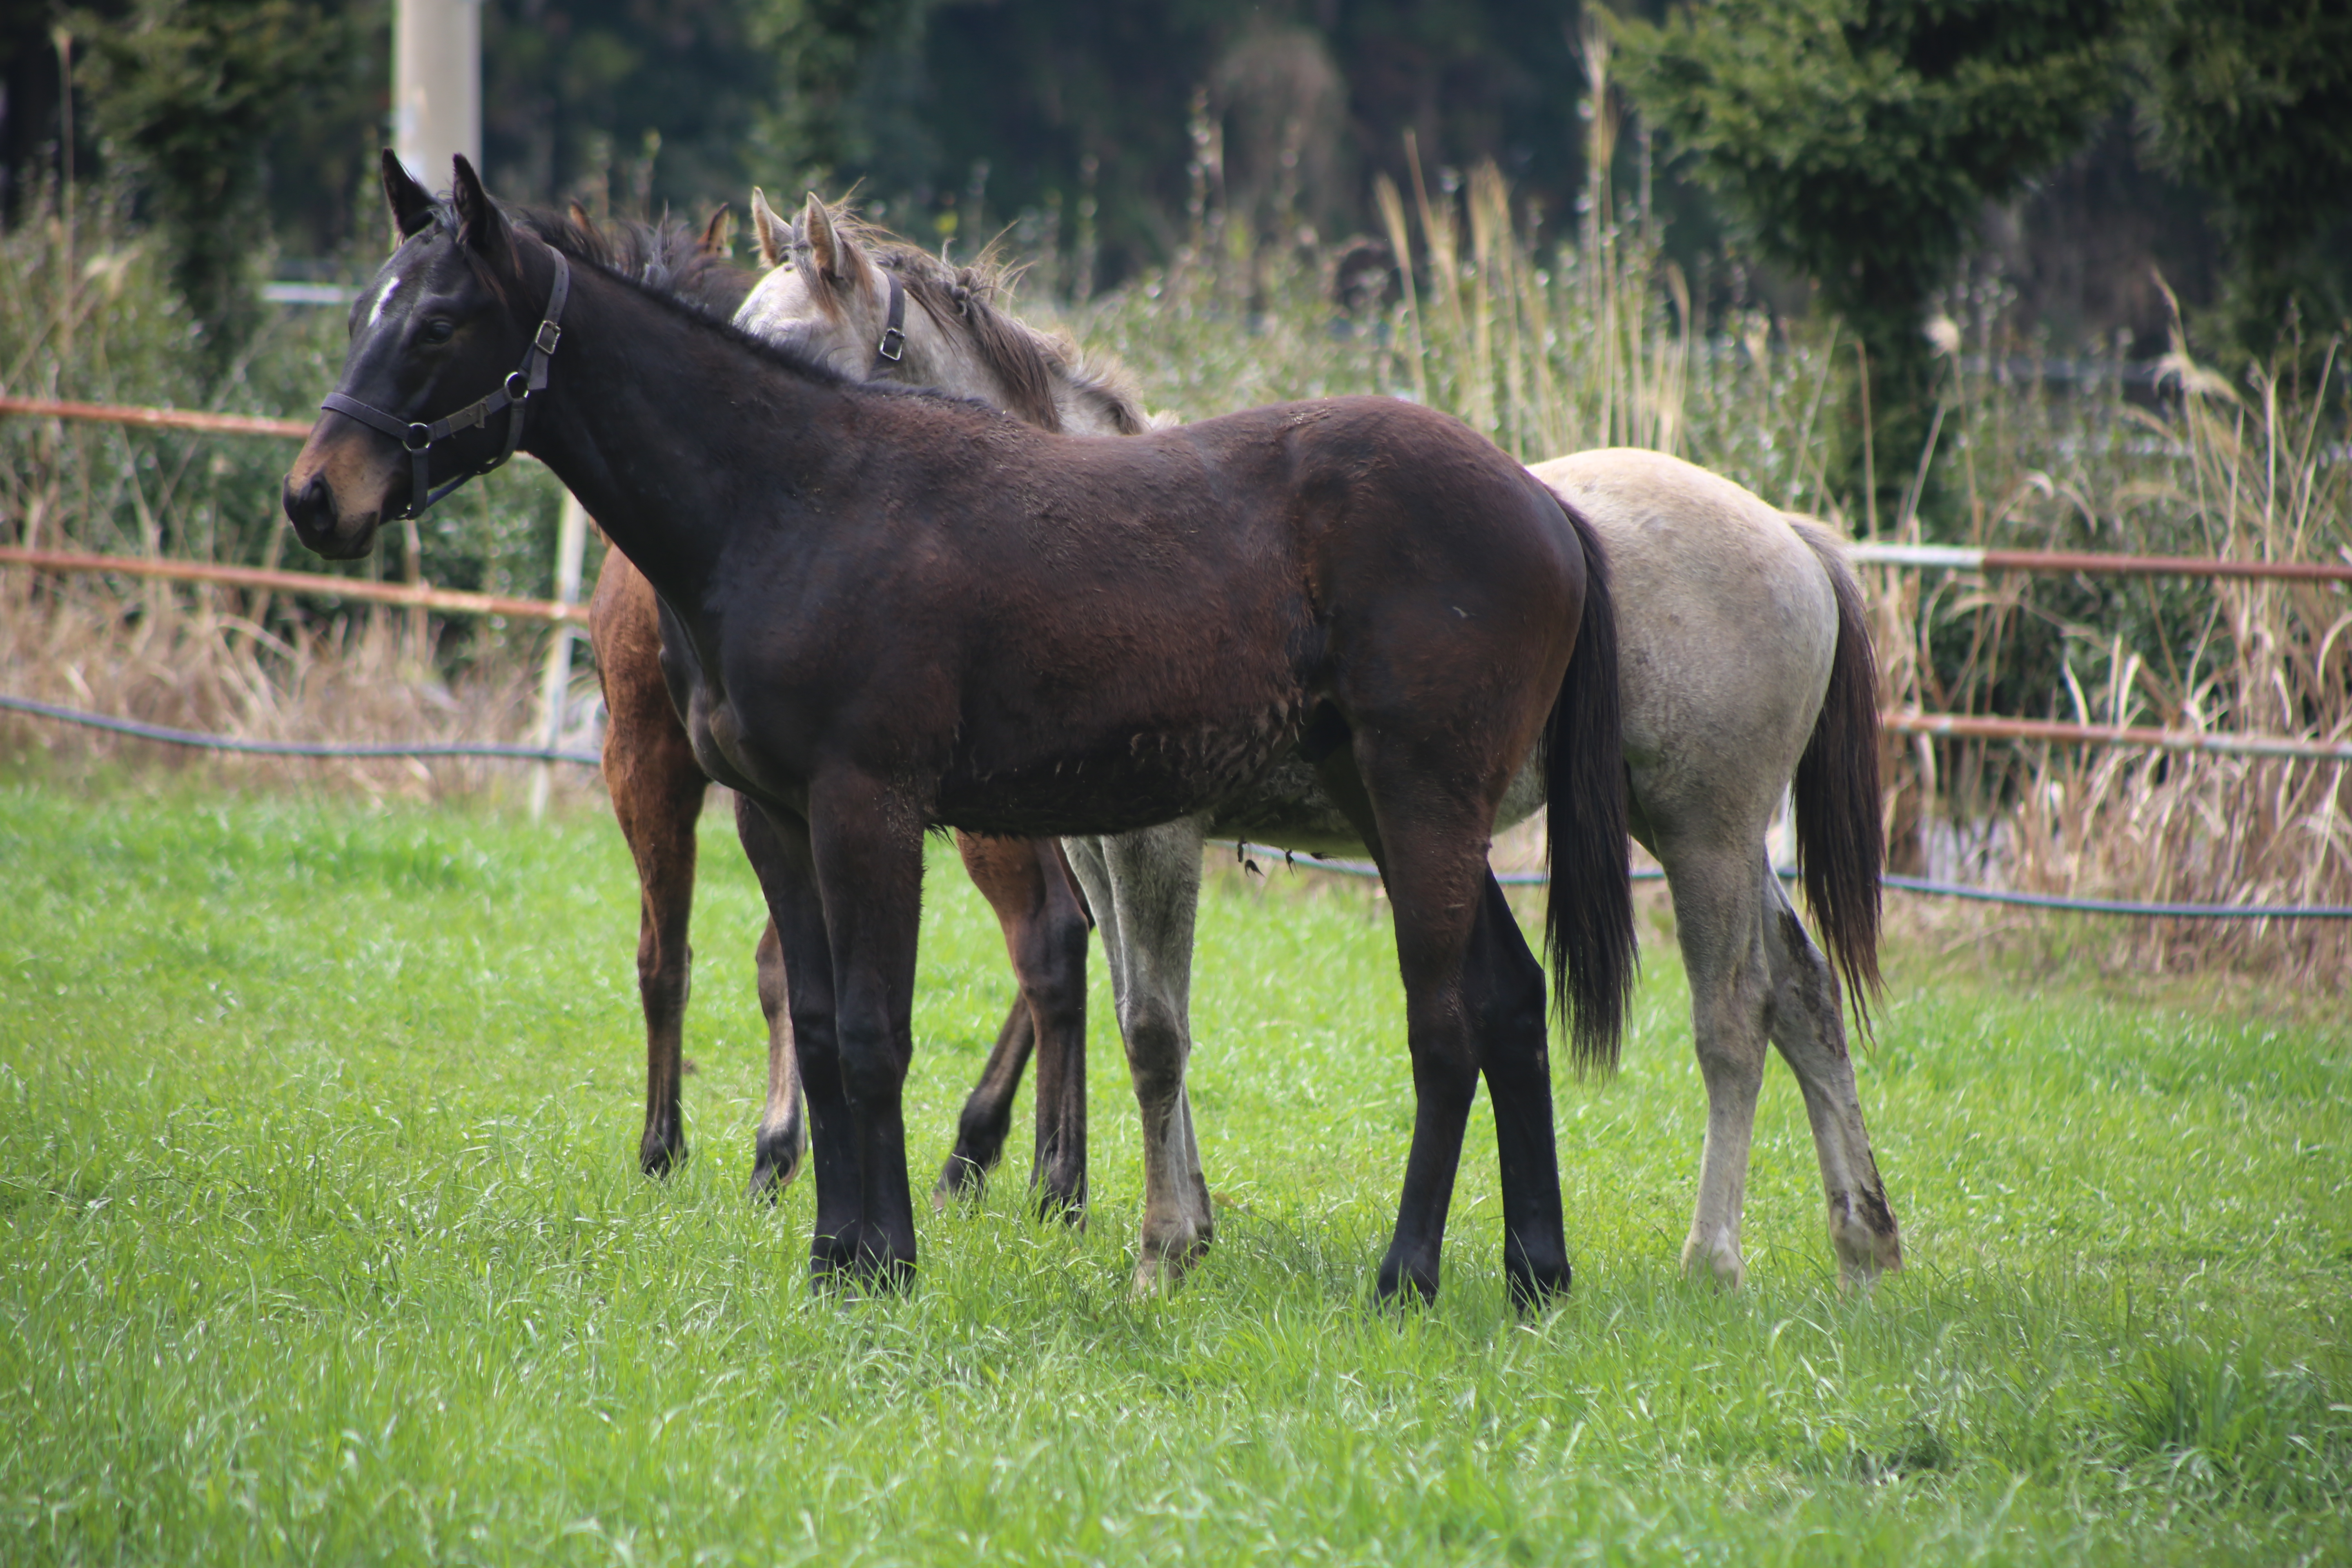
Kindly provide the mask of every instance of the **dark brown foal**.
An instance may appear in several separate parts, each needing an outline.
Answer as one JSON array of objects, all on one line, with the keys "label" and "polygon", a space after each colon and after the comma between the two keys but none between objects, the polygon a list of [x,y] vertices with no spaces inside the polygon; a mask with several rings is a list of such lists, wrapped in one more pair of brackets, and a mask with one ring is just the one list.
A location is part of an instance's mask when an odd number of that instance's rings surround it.
[{"label": "dark brown foal", "polygon": [[[604,751],[604,775],[618,823],[635,861],[642,893],[637,972],[646,1030],[646,1101],[638,1160],[647,1174],[665,1174],[687,1154],[680,1104],[683,1017],[690,988],[689,926],[697,859],[697,826],[709,781],[697,762],[663,678],[658,604],[649,583],[618,551],[608,553],[592,597],[590,632],[608,714]],[[957,835],[966,869],[1000,921],[1020,991],[999,1034],[983,1083],[1017,1079],[1034,1045],[1042,1040],[1035,1163],[1030,1182],[1041,1208],[1082,1224],[1086,1196],[1086,1117],[1083,1095],[1061,1092],[1060,1075],[1084,1084],[1087,917],[1055,840],[1003,839]],[[770,921],[758,942],[759,993],[769,1032],[769,1071],[750,1191],[775,1195],[799,1173],[808,1141],[778,936]],[[966,1115],[940,1184],[937,1202],[975,1190],[1001,1157],[1011,1121],[1010,1093],[974,1100],[982,1109]]]}]

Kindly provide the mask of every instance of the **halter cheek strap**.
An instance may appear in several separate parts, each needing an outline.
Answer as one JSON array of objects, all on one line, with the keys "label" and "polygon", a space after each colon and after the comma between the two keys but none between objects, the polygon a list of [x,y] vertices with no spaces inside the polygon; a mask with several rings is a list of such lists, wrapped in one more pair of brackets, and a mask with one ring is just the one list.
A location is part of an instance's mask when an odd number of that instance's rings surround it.
[{"label": "halter cheek strap", "polygon": [[[550,362],[562,337],[561,319],[568,296],[570,279],[567,258],[550,247],[555,276],[545,312],[520,367],[509,374],[494,392],[446,417],[429,423],[407,422],[339,391],[330,393],[320,406],[359,420],[401,441],[412,458],[413,479],[410,504],[398,517],[416,517],[465,483],[506,463],[518,447],[530,397],[546,387]],[[432,489],[429,478],[431,447],[461,431],[480,426],[500,412],[509,412],[504,447],[496,457]]]},{"label": "halter cheek strap", "polygon": [[888,288],[889,300],[886,325],[877,345],[878,361],[897,364],[902,358],[905,337],[903,327],[905,313],[905,293],[900,278],[896,271],[885,268]]}]

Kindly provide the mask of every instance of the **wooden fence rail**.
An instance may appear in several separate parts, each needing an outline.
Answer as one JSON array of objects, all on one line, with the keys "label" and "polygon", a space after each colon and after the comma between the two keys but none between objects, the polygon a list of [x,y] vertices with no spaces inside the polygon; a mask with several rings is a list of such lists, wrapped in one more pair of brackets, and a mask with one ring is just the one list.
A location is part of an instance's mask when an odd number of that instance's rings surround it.
[{"label": "wooden fence rail", "polygon": [[1996,717],[1898,710],[1881,715],[1886,727],[1896,731],[1937,737],[2028,740],[2063,743],[2105,744],[2158,750],[2296,758],[2352,763],[2352,743],[2291,738]]},{"label": "wooden fence rail", "polygon": [[160,558],[126,557],[0,545],[0,563],[65,574],[116,574],[385,604],[455,615],[485,616],[585,625],[589,614],[584,605],[330,575],[212,564]]},{"label": "wooden fence rail", "polygon": [[183,410],[0,396],[0,415],[47,417],[214,434],[273,437],[298,439],[306,437],[310,425],[285,419]]}]

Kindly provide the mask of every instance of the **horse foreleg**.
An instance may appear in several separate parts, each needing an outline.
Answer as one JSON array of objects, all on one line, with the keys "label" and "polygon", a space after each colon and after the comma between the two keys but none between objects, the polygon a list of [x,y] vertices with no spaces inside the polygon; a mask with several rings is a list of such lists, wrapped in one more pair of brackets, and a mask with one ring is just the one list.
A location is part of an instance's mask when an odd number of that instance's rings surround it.
[{"label": "horse foreleg", "polygon": [[[816,1238],[812,1265],[820,1277],[839,1269],[885,1289],[910,1287],[917,1264],[917,1242],[906,1157],[902,1091],[913,1052],[911,1026],[923,868],[923,817],[920,806],[890,783],[843,765],[820,773],[809,783],[809,840],[833,967],[834,1063],[858,1181],[855,1220]],[[818,1110],[816,1074],[807,1074],[813,1116]],[[825,1151],[826,1129],[821,1120],[814,1128],[821,1162]]]},{"label": "horse foreleg", "polygon": [[1899,1270],[1902,1262],[1899,1232],[1872,1153],[1846,1042],[1836,976],[1799,921],[1784,889],[1774,878],[1768,885],[1764,938],[1771,966],[1770,1037],[1799,1080],[1811,1128],[1827,1204],[1829,1232],[1844,1285],[1867,1288],[1880,1273]]},{"label": "horse foreleg", "polygon": [[[821,1280],[843,1262],[855,1237],[859,1212],[859,1169],[841,1074],[835,1018],[833,964],[806,826],[798,818],[771,812],[739,795],[738,827],[745,853],[762,888],[782,961],[790,1027],[804,1097],[816,1192],[812,1270]],[[754,1196],[770,1188],[774,1173],[755,1165],[751,1192]]]},{"label": "horse foreleg", "polygon": [[1708,1096],[1708,1110],[1696,1214],[1681,1256],[1686,1274],[1705,1269],[1733,1289],[1744,1281],[1741,1229],[1754,1121],[1765,1058],[1769,981],[1761,925],[1760,879],[1770,877],[1759,842],[1743,850],[1694,850],[1667,843],[1659,848],[1675,903],[1676,931],[1690,985],[1695,1050]]},{"label": "horse foreleg", "polygon": [[[1083,1227],[1087,1193],[1085,1067],[1087,919],[1052,839],[1017,840],[958,834],[958,844],[968,872],[999,919],[1032,1029],[1038,1064],[1035,1149],[1031,1185],[1042,1214],[1059,1214]],[[1019,1081],[1022,1052],[1010,1018],[981,1081],[967,1104],[957,1148],[940,1179],[940,1190],[949,1192],[959,1171],[984,1168],[963,1147],[979,1119],[979,1149],[992,1164],[1009,1124],[1010,1100]]]},{"label": "horse foreleg", "polygon": [[1145,1294],[1173,1286],[1213,1244],[1214,1222],[1184,1085],[1190,1057],[1189,988],[1204,831],[1199,818],[1188,818],[1117,837],[1067,840],[1071,864],[1097,918],[1111,973],[1121,1032],[1142,1127],[1147,1195],[1134,1287]]}]

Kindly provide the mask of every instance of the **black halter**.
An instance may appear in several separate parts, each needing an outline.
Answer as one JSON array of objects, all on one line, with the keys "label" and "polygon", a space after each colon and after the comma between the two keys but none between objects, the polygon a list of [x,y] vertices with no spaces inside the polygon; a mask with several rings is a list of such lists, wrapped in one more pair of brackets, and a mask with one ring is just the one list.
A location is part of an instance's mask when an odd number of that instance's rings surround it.
[{"label": "black halter", "polygon": [[895,364],[901,360],[905,337],[903,327],[905,312],[905,294],[901,280],[897,271],[885,268],[888,288],[889,300],[886,326],[877,344],[877,360]]},{"label": "black halter", "polygon": [[[509,374],[494,392],[452,415],[431,424],[406,422],[339,391],[329,394],[320,406],[355,418],[401,441],[413,458],[413,485],[409,506],[394,517],[415,517],[473,478],[485,474],[504,464],[518,448],[529,398],[547,385],[549,362],[562,338],[561,320],[570,288],[567,258],[550,246],[555,278],[543,318],[533,336],[521,368]],[[504,446],[497,457],[453,479],[436,490],[429,488],[430,448],[459,431],[486,425],[492,416],[509,410]]]}]

